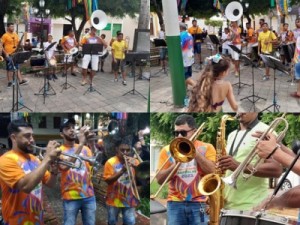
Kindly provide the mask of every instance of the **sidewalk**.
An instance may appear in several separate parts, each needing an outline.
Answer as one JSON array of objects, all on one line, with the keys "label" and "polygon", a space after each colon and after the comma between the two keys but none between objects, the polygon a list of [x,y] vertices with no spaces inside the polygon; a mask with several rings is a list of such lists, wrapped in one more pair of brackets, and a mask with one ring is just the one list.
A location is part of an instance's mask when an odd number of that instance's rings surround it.
[{"label": "sidewalk", "polygon": [[[43,102],[44,101],[43,96],[37,96],[33,94],[36,93],[42,88],[44,81],[43,75],[39,76],[35,76],[32,74],[27,74],[23,77],[30,80],[28,85],[19,86],[23,97],[24,104],[33,111],[38,112],[88,112],[92,111],[103,112],[112,112],[116,111],[129,112],[147,112],[147,100],[136,93],[134,95],[130,93],[125,95],[123,95],[133,89],[133,79],[130,75],[131,67],[127,68],[127,86],[122,85],[122,80],[120,77],[118,82],[113,82],[113,74],[109,72],[110,70],[110,57],[105,61],[104,70],[106,72],[97,72],[94,78],[93,87],[99,91],[101,95],[95,92],[89,92],[84,95],[89,86],[87,85],[81,87],[81,69],[79,68],[80,73],[75,77],[68,74],[68,82],[73,85],[76,89],[70,88],[61,92],[62,88],[61,86],[65,81],[65,77],[62,77],[60,72],[56,74],[59,79],[54,81],[50,80],[50,85],[54,88],[56,95],[46,97],[45,105]],[[11,111],[12,105],[12,88],[7,89],[6,71],[0,69],[0,112],[7,112]],[[148,96],[149,82],[146,78],[141,80],[137,80],[134,88],[147,98]],[[138,76],[139,72],[137,67],[136,73]],[[19,111],[27,111],[27,109],[22,109]],[[144,71],[148,71],[150,69],[144,69]]]}]

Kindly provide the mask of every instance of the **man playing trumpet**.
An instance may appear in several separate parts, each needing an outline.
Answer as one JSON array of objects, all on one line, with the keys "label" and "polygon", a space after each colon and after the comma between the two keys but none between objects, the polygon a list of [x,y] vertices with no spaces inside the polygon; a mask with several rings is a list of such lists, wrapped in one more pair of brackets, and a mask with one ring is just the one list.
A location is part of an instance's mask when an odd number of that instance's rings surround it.
[{"label": "man playing trumpet", "polygon": [[[135,207],[139,204],[139,200],[136,191],[138,190],[133,190],[135,179],[135,172],[133,168],[139,164],[139,160],[129,157],[130,151],[130,146],[123,139],[117,143],[116,148],[116,156],[112,157],[105,163],[104,168],[104,172],[103,177],[106,183],[108,184],[106,201],[108,213],[108,225],[117,225],[118,215],[121,210],[123,218],[123,224],[130,225],[135,225]],[[130,173],[133,175],[130,179]]]},{"label": "man playing trumpet", "polygon": [[2,215],[3,213],[4,224],[14,225],[19,224],[43,224],[43,210],[42,187],[42,183],[50,187],[54,186],[56,182],[57,168],[53,164],[51,172],[47,171],[53,161],[57,159],[61,151],[56,148],[60,145],[55,141],[50,141],[47,146],[43,161],[42,162],[32,154],[32,150],[30,146],[34,143],[33,134],[33,130],[31,125],[21,120],[13,120],[8,126],[8,130],[9,136],[12,142],[12,149],[3,155],[0,159],[0,182],[2,193]]},{"label": "man playing trumpet", "polygon": [[[95,200],[94,190],[91,178],[92,176],[92,165],[88,162],[85,161],[80,168],[70,168],[67,166],[60,165],[61,175],[61,193],[63,201],[64,215],[64,225],[75,225],[78,212],[81,210],[83,225],[95,225],[96,198]],[[63,144],[60,148],[63,153],[73,154],[78,156],[91,157],[93,156],[91,151],[85,144],[89,135],[89,129],[85,126],[81,128],[79,133],[77,136],[74,129],[75,125],[75,119],[69,119],[60,126],[60,134],[63,139]],[[64,160],[77,164],[76,158],[63,157]],[[78,136],[79,144],[75,144],[75,141]]]}]

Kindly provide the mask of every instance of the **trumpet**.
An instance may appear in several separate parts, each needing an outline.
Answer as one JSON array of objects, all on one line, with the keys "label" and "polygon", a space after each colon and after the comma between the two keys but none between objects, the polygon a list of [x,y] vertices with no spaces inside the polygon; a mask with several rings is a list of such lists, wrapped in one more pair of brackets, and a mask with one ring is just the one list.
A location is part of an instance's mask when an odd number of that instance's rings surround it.
[{"label": "trumpet", "polygon": [[172,140],[169,147],[171,155],[168,158],[163,164],[157,172],[156,174],[150,183],[150,186],[155,179],[158,173],[163,169],[166,164],[170,159],[172,157],[174,158],[176,162],[176,166],[175,167],[170,173],[158,190],[155,194],[150,196],[151,199],[155,199],[164,186],[169,180],[174,173],[179,167],[182,163],[186,163],[190,161],[195,158],[196,152],[196,151],[195,147],[193,143],[203,131],[205,124],[206,123],[202,123],[201,125],[193,135],[190,139],[189,139],[182,137],[178,137]]},{"label": "trumpet", "polygon": [[[58,158],[55,162],[58,164],[64,165],[72,168],[79,169],[80,169],[82,165],[82,161],[80,157],[76,155],[72,154],[70,154],[62,152],[61,154],[65,156],[77,159],[79,161],[79,165],[76,165],[74,161],[74,163],[66,161],[63,160]],[[33,148],[37,150],[38,150],[38,152],[37,154],[40,158],[42,160],[44,159],[43,152],[44,151],[46,151],[46,148],[41,147],[34,145],[29,145]]]},{"label": "trumpet", "polygon": [[[281,142],[285,136],[286,133],[288,129],[288,123],[286,119],[284,119],[284,118],[286,114],[285,112],[281,117],[277,118],[272,122],[267,130],[263,133],[258,141],[246,158],[236,169],[230,176],[223,178],[222,178],[225,184],[229,185],[236,189],[237,189],[236,182],[237,182],[237,178],[242,174],[243,178],[245,179],[249,179],[257,170],[259,166],[263,161],[265,159],[259,159],[254,165],[252,169],[246,167],[248,167],[248,166],[257,155],[256,150],[257,147],[259,142],[263,140],[279,126],[279,124],[283,122],[285,125],[285,127],[283,131],[279,133],[279,134],[276,139],[277,139],[277,142]],[[244,172],[246,169],[250,171],[249,175]]]}]

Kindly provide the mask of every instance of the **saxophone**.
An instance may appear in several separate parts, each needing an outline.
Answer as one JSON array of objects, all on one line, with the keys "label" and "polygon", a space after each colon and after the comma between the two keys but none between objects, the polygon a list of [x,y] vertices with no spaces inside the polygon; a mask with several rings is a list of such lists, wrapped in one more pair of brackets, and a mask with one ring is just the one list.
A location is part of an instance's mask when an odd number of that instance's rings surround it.
[{"label": "saxophone", "polygon": [[[223,195],[224,183],[221,179],[225,174],[220,169],[216,169],[214,173],[205,175],[201,180],[198,186],[200,193],[209,197],[210,213],[210,218],[209,225],[219,225],[219,220],[220,212],[224,205],[224,197]],[[226,141],[225,137],[226,127],[226,121],[229,120],[231,121],[234,120],[234,117],[227,115],[223,115],[221,121],[219,130],[217,134],[216,149],[216,164],[221,157],[226,155]]]}]

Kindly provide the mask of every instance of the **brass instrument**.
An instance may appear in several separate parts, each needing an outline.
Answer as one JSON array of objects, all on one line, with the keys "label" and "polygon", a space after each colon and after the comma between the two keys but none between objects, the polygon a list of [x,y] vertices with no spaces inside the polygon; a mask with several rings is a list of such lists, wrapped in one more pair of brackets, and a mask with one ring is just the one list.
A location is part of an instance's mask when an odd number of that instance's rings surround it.
[{"label": "brass instrument", "polygon": [[130,183],[130,187],[133,194],[139,201],[140,199],[140,198],[137,187],[134,174],[132,172],[131,168],[128,163],[127,160],[128,158],[129,157],[123,154],[124,159],[126,168],[128,175]]},{"label": "brass instrument", "polygon": [[[221,178],[224,174],[221,169],[217,168],[213,174],[208,174],[203,177],[200,182],[198,186],[200,193],[204,195],[209,196],[210,214],[210,218],[209,225],[219,225],[220,212],[224,205],[224,198],[223,194],[224,184]],[[227,120],[231,121],[235,119],[235,118],[229,115],[223,115],[221,121],[219,130],[217,134],[216,149],[216,164],[221,157],[226,155],[226,140],[225,136],[226,130],[226,122]]]},{"label": "brass instrument", "polygon": [[170,172],[170,173],[158,190],[155,194],[150,196],[151,199],[155,199],[164,186],[169,180],[174,173],[179,167],[182,163],[186,163],[190,161],[195,158],[196,150],[193,143],[203,131],[205,124],[206,123],[202,123],[201,125],[193,135],[190,139],[184,138],[185,137],[180,137],[174,138],[171,142],[169,147],[171,155],[168,158],[163,164],[157,172],[150,184],[154,181],[158,173],[163,169],[166,164],[170,159],[172,157],[176,160],[176,165],[172,172]]},{"label": "brass instrument", "polygon": [[132,149],[137,158],[140,163],[143,162],[143,161],[137,152],[137,150],[133,147]]},{"label": "brass instrument", "polygon": [[[225,182],[224,183],[229,185],[235,188],[236,190],[237,186],[236,187],[237,178],[242,174],[243,178],[246,179],[250,178],[257,170],[258,166],[265,160],[263,159],[259,159],[254,165],[252,169],[246,167],[248,167],[248,166],[253,160],[257,155],[256,150],[258,143],[266,138],[268,134],[274,132],[281,122],[284,122],[285,126],[284,131],[280,132],[276,139],[277,139],[277,142],[281,142],[285,135],[288,129],[288,123],[286,119],[284,119],[284,118],[286,114],[285,112],[281,117],[277,118],[271,123],[269,127],[261,136],[251,151],[245,159],[231,175],[221,179]],[[250,174],[247,174],[244,172],[246,169],[250,171]]]},{"label": "brass instrument", "polygon": [[[58,164],[60,164],[71,167],[72,168],[80,169],[82,164],[82,161],[79,156],[72,154],[70,154],[62,152],[61,154],[68,157],[74,158],[79,161],[79,165],[76,165],[74,161],[74,163],[62,160],[63,159],[57,159],[55,162]],[[41,147],[34,145],[29,145],[33,148],[39,151],[38,152],[37,156],[38,155],[40,158],[42,161],[44,157],[43,155],[43,151],[46,151],[46,148]]]}]

